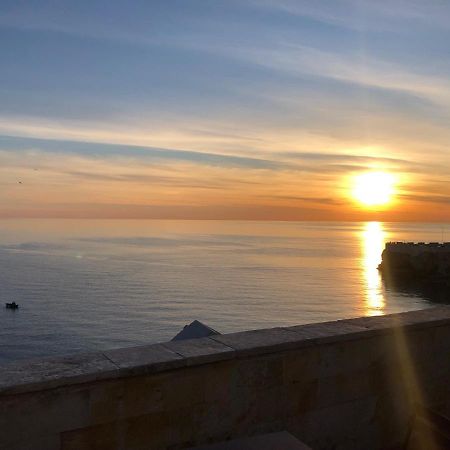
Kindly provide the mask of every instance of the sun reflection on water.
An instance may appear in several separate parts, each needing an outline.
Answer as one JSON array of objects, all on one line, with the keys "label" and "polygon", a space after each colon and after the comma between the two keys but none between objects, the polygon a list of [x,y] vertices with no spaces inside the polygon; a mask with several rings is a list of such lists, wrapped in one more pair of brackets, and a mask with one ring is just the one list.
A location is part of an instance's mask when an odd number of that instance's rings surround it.
[{"label": "sun reflection on water", "polygon": [[363,256],[362,261],[366,290],[365,309],[366,315],[378,315],[383,314],[385,306],[385,300],[383,291],[381,278],[377,267],[381,260],[381,254],[384,248],[385,233],[380,222],[367,222],[364,227],[361,234],[361,244]]}]

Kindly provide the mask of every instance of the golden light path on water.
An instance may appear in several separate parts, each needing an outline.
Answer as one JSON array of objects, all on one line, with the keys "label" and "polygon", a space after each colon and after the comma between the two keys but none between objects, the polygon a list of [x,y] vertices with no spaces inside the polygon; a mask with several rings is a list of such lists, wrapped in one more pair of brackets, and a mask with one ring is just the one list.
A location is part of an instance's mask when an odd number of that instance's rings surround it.
[{"label": "golden light path on water", "polygon": [[361,238],[363,275],[365,279],[366,287],[366,294],[365,305],[366,315],[378,315],[383,314],[385,306],[385,299],[380,275],[377,267],[381,260],[381,254],[384,248],[385,236],[385,232],[380,222],[367,222],[364,227],[361,233]]}]

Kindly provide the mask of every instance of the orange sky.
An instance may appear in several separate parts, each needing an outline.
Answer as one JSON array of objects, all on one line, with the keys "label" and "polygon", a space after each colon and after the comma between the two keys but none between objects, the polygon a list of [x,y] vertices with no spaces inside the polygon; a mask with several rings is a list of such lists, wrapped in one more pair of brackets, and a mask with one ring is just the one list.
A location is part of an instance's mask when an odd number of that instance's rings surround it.
[{"label": "orange sky", "polygon": [[[105,17],[83,0],[66,7],[45,1],[38,7],[13,2],[0,13],[0,45],[3,57],[0,79],[0,217],[145,218],[308,220],[450,221],[450,67],[446,42],[450,42],[450,8],[437,1],[415,2],[405,9],[401,1],[383,2],[344,0],[339,3],[282,0],[258,2],[225,2],[221,8],[211,8],[201,1],[171,9],[165,2],[150,2],[141,9],[117,1]],[[367,171],[386,171],[396,176],[395,196],[387,206],[368,208],[356,202],[351,194],[352,178]]]},{"label": "orange sky", "polygon": [[[448,200],[442,193],[446,174],[438,165],[427,167],[431,174],[422,173],[418,163],[412,163],[405,160],[340,153],[312,153],[266,152],[265,158],[210,154],[200,153],[200,161],[193,161],[198,155],[175,153],[174,159],[166,157],[172,150],[159,151],[155,156],[151,149],[142,148],[106,146],[106,154],[83,154],[82,149],[87,146],[90,150],[100,144],[70,143],[79,153],[58,151],[59,146],[66,147],[67,142],[26,140],[26,148],[2,154],[3,163],[0,169],[2,183],[1,204],[1,217],[141,218],[303,220],[445,221],[450,219]],[[354,176],[369,170],[383,170],[396,175],[396,191],[388,205],[367,207],[356,201],[352,193]],[[10,145],[18,146],[24,139],[10,139]],[[47,150],[38,150],[39,145]],[[49,143],[56,149],[48,148]]]}]

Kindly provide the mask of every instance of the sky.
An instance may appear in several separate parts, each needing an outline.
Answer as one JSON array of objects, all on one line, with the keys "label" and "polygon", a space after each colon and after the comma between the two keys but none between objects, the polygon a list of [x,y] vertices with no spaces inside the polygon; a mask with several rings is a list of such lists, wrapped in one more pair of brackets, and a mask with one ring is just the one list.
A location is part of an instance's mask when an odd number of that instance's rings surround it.
[{"label": "sky", "polygon": [[[0,0],[0,218],[106,218],[441,221],[450,223],[450,1],[444,0],[178,0],[92,1]],[[366,171],[386,171],[396,176],[395,196],[388,205],[369,208],[355,201],[351,194],[352,179]]]}]

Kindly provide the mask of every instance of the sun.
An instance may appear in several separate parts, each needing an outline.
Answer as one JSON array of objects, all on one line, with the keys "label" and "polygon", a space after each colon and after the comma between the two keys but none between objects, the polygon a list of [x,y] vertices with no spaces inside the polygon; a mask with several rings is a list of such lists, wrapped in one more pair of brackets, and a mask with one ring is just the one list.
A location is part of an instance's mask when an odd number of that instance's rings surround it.
[{"label": "sun", "polygon": [[394,175],[386,172],[376,171],[359,174],[354,179],[352,195],[355,200],[361,204],[368,207],[387,205],[391,200],[394,193],[395,179]]}]

